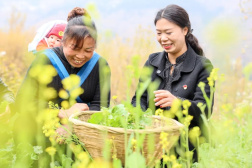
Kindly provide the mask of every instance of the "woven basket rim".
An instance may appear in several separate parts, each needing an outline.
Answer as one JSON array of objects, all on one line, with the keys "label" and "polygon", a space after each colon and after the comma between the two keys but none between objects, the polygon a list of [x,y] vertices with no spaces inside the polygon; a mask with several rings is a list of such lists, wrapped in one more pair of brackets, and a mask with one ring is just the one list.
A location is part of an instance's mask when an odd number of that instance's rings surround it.
[{"label": "woven basket rim", "polygon": [[69,121],[76,125],[82,125],[88,127],[97,129],[103,131],[107,131],[117,133],[125,133],[125,131],[128,133],[136,132],[141,133],[159,133],[163,131],[166,132],[174,131],[178,131],[180,128],[184,127],[184,125],[177,121],[173,119],[170,119],[158,116],[152,115],[153,118],[165,120],[172,120],[173,123],[174,121],[174,125],[170,126],[167,126],[154,128],[138,129],[140,130],[134,129],[128,129],[116,127],[103,126],[103,125],[94,124],[79,120],[80,119],[77,119],[73,118],[83,114],[91,114],[99,112],[102,112],[100,111],[81,111],[73,114],[69,117]]}]

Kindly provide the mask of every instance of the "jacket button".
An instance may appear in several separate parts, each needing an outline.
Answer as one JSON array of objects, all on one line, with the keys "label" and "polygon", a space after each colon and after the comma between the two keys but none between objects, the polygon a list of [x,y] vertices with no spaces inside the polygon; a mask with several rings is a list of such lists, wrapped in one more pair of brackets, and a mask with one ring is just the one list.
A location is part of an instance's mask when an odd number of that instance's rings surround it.
[{"label": "jacket button", "polygon": [[158,73],[159,73],[162,71],[160,70],[155,71]]}]

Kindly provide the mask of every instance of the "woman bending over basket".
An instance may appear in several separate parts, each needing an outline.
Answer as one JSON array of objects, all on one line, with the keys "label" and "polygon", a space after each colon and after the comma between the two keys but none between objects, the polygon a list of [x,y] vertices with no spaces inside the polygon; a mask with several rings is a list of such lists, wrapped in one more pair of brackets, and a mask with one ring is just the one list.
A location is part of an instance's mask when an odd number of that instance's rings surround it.
[{"label": "woman bending over basket", "polygon": [[[208,97],[210,96],[210,89],[207,78],[208,78],[213,66],[209,60],[205,57],[202,49],[198,43],[197,38],[192,33],[191,25],[188,14],[184,9],[176,5],[168,5],[166,8],[162,9],[158,12],[154,21],[156,28],[156,35],[157,39],[164,51],[150,54],[150,55],[144,66],[146,67],[150,67],[154,70],[151,75],[151,82],[156,80],[160,82],[157,90],[148,94],[148,89],[141,95],[140,104],[143,110],[145,110],[150,107],[149,104],[154,104],[155,108],[154,110],[160,108],[165,110],[169,110],[173,102],[177,99],[190,101],[191,105],[188,112],[193,118],[189,127],[190,128],[202,125],[201,112],[197,105],[199,102],[206,103],[201,90],[198,86],[199,82],[204,82],[206,84],[204,89]],[[132,104],[136,106],[136,94],[132,100]],[[188,148],[191,150],[194,148],[191,143]],[[146,81],[140,80],[139,83],[143,83]],[[205,114],[209,113],[206,107]],[[196,154],[195,154],[193,159],[197,159]]]},{"label": "woman bending over basket", "polygon": [[[62,41],[62,46],[44,50],[36,53],[37,55],[34,60],[27,73],[23,83],[17,95],[17,101],[16,106],[19,113],[29,114],[25,116],[25,121],[29,121],[31,126],[36,125],[35,120],[38,114],[35,112],[39,109],[46,107],[49,100],[61,106],[64,98],[58,96],[63,87],[62,80],[73,74],[80,76],[80,87],[85,91],[77,97],[76,102],[68,109],[64,110],[60,110],[59,115],[60,118],[69,117],[73,112],[91,110],[99,111],[102,106],[108,107],[110,99],[110,69],[105,59],[95,52],[97,36],[97,33],[95,25],[91,18],[84,9],[76,7],[68,14],[68,22],[65,29]],[[57,74],[51,79],[47,76],[50,76],[52,72],[46,69],[40,69],[46,67],[40,65],[52,65],[50,66],[56,69]],[[49,84],[43,88],[43,82],[49,79]],[[36,128],[29,128],[29,131],[36,132]],[[52,98],[43,101],[41,97]],[[19,127],[19,132],[27,128]],[[56,93],[49,88],[56,90]],[[23,122],[20,118],[18,122]],[[56,98],[52,96],[56,94]],[[28,124],[25,126],[29,127]],[[71,80],[69,84],[71,85]],[[106,74],[104,71],[105,68]]]}]

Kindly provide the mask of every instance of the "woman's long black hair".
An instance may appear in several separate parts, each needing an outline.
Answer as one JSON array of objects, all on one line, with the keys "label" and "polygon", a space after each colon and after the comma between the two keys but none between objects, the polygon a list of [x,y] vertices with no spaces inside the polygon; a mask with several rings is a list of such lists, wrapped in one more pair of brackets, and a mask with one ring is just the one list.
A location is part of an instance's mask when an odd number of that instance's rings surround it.
[{"label": "woman's long black hair", "polygon": [[197,39],[192,33],[191,25],[188,13],[187,14],[186,10],[181,7],[177,5],[168,5],[166,8],[162,9],[158,12],[154,21],[155,26],[157,22],[157,21],[161,19],[162,18],[166,19],[169,21],[174,23],[180,27],[183,28],[187,27],[188,28],[188,32],[185,38],[186,38],[186,42],[190,44],[190,45],[197,54],[203,56],[204,54],[203,50],[200,46]]}]

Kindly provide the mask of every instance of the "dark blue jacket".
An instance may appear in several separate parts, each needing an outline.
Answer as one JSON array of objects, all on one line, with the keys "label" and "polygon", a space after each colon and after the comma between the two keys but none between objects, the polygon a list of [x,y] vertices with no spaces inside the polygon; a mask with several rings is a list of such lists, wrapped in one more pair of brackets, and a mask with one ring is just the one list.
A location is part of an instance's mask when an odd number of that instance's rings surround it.
[{"label": "dark blue jacket", "polygon": [[[211,63],[206,57],[197,55],[192,48],[188,44],[188,49],[179,74],[175,76],[175,78],[171,84],[171,90],[169,90],[173,95],[183,100],[186,99],[191,102],[191,106],[189,109],[189,114],[193,116],[193,119],[191,123],[190,128],[195,126],[199,126],[202,121],[200,116],[201,112],[197,105],[200,102],[205,103],[206,102],[203,96],[202,92],[198,86],[199,82],[203,82],[206,84],[205,89],[206,94],[210,97],[210,89],[207,78],[208,78],[213,67]],[[164,89],[165,85],[165,77],[164,73],[166,60],[165,56],[167,55],[164,50],[163,52],[154,53],[150,55],[147,61],[144,66],[153,68],[153,71],[151,75],[151,81],[155,81],[155,80],[159,82],[158,90]],[[154,95],[153,91],[147,92],[147,90],[152,88],[148,87],[143,94],[140,101],[142,109],[145,110],[151,105],[149,104],[154,104]],[[132,104],[136,106],[136,94],[132,100]],[[207,107],[205,112],[208,117]],[[184,89],[185,84],[187,87],[187,89]],[[140,80],[139,83],[144,82]],[[157,109],[160,107],[154,107]],[[166,111],[169,108],[165,108]]]}]

